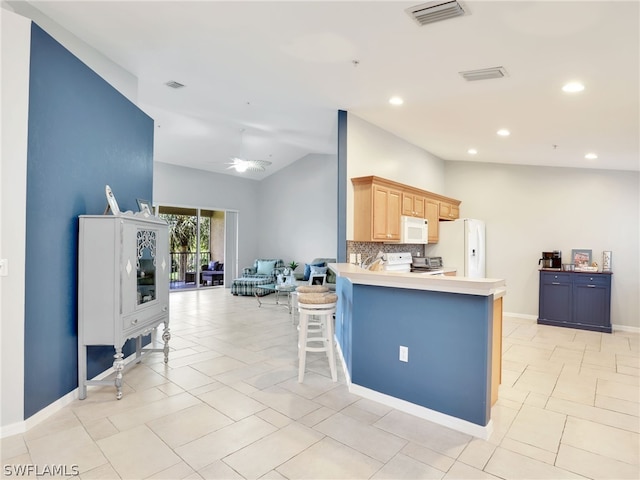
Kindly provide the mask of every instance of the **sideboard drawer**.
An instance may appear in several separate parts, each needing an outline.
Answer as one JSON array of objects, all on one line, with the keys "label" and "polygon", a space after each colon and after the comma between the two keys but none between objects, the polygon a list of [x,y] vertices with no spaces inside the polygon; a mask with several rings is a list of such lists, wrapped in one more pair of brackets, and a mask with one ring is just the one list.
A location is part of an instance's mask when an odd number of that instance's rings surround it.
[{"label": "sideboard drawer", "polygon": [[609,286],[611,277],[608,275],[595,275],[583,274],[579,274],[575,276],[574,285],[591,285],[601,287],[605,287]]}]

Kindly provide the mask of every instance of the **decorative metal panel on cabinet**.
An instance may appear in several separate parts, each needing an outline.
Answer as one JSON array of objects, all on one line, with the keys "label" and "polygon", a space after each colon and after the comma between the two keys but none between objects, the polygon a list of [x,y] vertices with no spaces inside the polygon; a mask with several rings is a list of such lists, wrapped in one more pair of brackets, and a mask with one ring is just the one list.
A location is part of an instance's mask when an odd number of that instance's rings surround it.
[{"label": "decorative metal panel on cabinet", "polygon": [[[143,354],[160,351],[164,353],[164,362],[168,362],[170,333],[169,328],[169,278],[171,267],[168,238],[168,225],[164,220],[144,213],[123,213],[115,216],[106,215],[96,216],[83,215],[79,217],[78,300],[78,357],[79,399],[85,399],[87,385],[115,384],[117,400],[122,397],[122,380],[125,367],[122,349],[127,339],[136,338],[136,363],[140,362]],[[91,345],[113,345],[115,350],[113,368],[116,374],[114,382],[87,379],[87,347]],[[165,323],[162,338],[164,342],[164,348],[142,348],[142,336],[153,332],[161,323]]]},{"label": "decorative metal panel on cabinet", "polygon": [[581,272],[557,272],[540,270],[539,313],[538,323],[542,324],[569,327],[611,333],[610,313],[611,273]]}]

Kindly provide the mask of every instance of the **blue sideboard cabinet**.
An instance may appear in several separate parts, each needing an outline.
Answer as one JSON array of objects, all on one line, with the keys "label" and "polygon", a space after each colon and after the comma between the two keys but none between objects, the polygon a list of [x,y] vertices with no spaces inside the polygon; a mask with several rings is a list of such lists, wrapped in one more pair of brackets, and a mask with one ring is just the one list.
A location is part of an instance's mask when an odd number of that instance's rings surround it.
[{"label": "blue sideboard cabinet", "polygon": [[611,272],[573,272],[540,270],[539,311],[538,323],[542,324],[575,328],[610,333],[612,331],[610,319],[611,279]]}]

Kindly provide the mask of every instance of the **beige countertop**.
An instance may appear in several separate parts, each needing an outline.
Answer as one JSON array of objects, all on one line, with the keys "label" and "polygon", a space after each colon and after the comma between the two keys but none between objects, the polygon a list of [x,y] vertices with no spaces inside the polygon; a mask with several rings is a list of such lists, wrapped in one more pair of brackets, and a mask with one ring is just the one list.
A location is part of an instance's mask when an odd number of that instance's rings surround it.
[{"label": "beige countertop", "polygon": [[430,291],[487,296],[493,295],[497,298],[506,295],[506,283],[504,279],[482,278],[471,278],[455,276],[431,275],[427,273],[372,271],[364,269],[356,265],[348,263],[329,263],[329,268],[335,272],[337,276],[346,278],[355,284],[412,289]]}]

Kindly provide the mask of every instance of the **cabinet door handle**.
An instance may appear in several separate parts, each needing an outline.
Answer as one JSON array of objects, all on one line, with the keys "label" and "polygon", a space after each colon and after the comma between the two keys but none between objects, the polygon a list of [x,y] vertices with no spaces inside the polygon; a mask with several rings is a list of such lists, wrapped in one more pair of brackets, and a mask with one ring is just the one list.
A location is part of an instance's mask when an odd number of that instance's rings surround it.
[{"label": "cabinet door handle", "polygon": [[552,282],[553,285],[559,285],[562,283],[558,282]]},{"label": "cabinet door handle", "polygon": [[590,288],[595,288],[596,286],[597,285],[590,284],[586,286]]},{"label": "cabinet door handle", "polygon": [[136,318],[134,319],[132,319],[131,322],[132,325],[136,325],[138,323],[138,319]]}]

